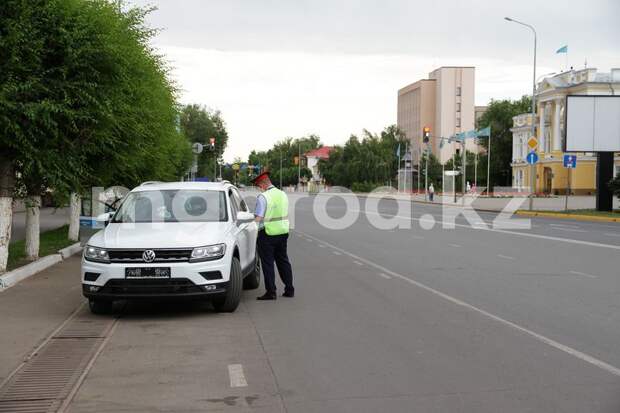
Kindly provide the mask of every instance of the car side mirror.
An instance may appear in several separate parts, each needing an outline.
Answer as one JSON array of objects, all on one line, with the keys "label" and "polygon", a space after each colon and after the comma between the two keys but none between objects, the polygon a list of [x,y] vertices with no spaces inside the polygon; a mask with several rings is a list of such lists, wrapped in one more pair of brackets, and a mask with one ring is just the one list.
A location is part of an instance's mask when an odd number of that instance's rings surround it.
[{"label": "car side mirror", "polygon": [[254,214],[250,212],[244,211],[239,211],[236,218],[238,223],[245,223],[252,222],[254,219]]},{"label": "car side mirror", "polygon": [[102,223],[103,223],[106,227],[114,214],[114,212],[110,211],[112,212],[108,212],[98,215],[96,219],[97,222]]}]

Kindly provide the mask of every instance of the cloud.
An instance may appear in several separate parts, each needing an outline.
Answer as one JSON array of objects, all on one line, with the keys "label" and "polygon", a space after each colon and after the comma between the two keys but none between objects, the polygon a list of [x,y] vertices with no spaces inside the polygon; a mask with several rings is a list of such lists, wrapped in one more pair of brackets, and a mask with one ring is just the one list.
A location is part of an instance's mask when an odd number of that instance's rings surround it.
[{"label": "cloud", "polygon": [[531,87],[531,67],[524,65],[506,66],[503,61],[477,58],[461,59],[447,57],[442,59],[406,55],[334,54],[263,51],[220,51],[169,46],[160,48],[174,68],[173,75],[182,90],[181,102],[205,104],[212,108],[221,110],[228,127],[230,138],[225,158],[229,160],[236,156],[246,157],[251,149],[268,149],[275,141],[290,136],[296,137],[314,133],[319,135],[325,144],[343,143],[352,133],[360,133],[364,128],[377,132],[396,121],[397,89],[424,77],[434,68],[443,65],[463,64],[477,66],[477,104],[485,104],[492,98],[516,98],[528,93]]}]

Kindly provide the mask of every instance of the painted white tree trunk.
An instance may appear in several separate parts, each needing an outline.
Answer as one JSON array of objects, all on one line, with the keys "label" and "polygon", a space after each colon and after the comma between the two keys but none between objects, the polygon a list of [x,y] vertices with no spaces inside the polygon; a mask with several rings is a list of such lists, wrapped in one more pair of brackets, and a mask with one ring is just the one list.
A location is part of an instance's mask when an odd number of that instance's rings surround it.
[{"label": "painted white tree trunk", "polygon": [[68,238],[73,241],[79,241],[79,221],[81,209],[81,199],[80,195],[76,193],[72,193],[70,203],[70,217]]},{"label": "painted white tree trunk", "polygon": [[12,221],[12,197],[0,197],[0,273],[5,273],[8,259],[8,248],[10,240]]},{"label": "painted white tree trunk", "polygon": [[32,260],[37,259],[39,255],[40,237],[40,216],[41,196],[29,196],[26,200],[26,224],[25,251],[27,259]]}]

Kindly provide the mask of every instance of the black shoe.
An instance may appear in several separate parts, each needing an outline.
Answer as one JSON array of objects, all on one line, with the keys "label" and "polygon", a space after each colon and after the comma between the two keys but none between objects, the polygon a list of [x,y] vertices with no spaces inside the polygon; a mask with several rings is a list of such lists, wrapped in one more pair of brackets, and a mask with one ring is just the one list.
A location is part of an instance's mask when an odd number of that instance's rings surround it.
[{"label": "black shoe", "polygon": [[277,297],[275,293],[266,293],[261,296],[257,297],[257,300],[261,301],[266,300],[276,300]]},{"label": "black shoe", "polygon": [[283,297],[287,297],[291,298],[294,297],[295,294],[294,291],[285,291],[282,295]]}]

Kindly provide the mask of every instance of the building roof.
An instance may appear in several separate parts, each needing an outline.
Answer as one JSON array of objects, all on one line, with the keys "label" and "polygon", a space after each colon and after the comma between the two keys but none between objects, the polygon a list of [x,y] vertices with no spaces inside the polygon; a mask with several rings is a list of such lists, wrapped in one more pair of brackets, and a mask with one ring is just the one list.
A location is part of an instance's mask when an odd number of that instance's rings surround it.
[{"label": "building roof", "polygon": [[304,156],[309,157],[315,157],[321,159],[328,159],[330,153],[333,149],[333,147],[325,146],[322,147],[317,149],[315,149],[305,153]]}]

